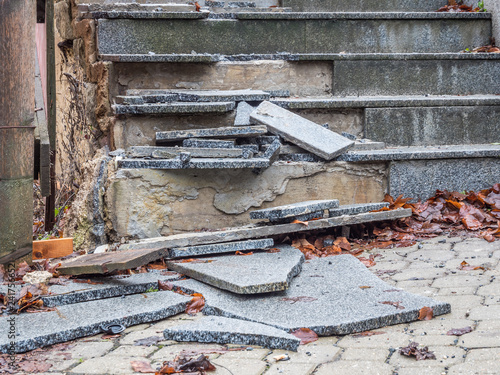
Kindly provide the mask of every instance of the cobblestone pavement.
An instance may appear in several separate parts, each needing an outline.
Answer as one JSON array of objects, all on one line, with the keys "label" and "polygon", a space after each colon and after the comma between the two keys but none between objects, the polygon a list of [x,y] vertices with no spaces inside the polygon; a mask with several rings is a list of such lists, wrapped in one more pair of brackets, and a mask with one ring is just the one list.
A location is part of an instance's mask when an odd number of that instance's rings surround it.
[{"label": "cobblestone pavement", "polygon": [[[223,354],[210,354],[210,359],[217,368],[216,375],[233,375],[289,374],[293,375],[366,374],[410,375],[457,374],[500,374],[500,242],[489,243],[481,239],[467,239],[439,237],[431,240],[425,240],[413,247],[370,251],[383,256],[376,258],[377,265],[369,269],[391,284],[408,291],[451,303],[452,313],[429,320],[387,327],[377,330],[383,334],[366,337],[345,336],[337,337],[324,337],[313,343],[300,347],[297,353],[256,347],[243,351],[234,351]],[[70,352],[71,356],[55,352],[47,354],[47,361],[53,365],[50,370],[50,374],[134,374],[129,361],[136,360],[147,360],[156,368],[165,360],[172,360],[182,349],[219,348],[217,344],[179,343],[172,341],[161,341],[155,346],[134,346],[134,340],[154,336],[161,336],[162,330],[180,320],[193,319],[185,314],[152,324],[146,324],[128,328],[121,337],[104,341],[100,335],[75,341],[74,347],[64,352]],[[397,349],[413,341],[426,346],[436,354],[436,360],[419,361],[400,355]],[[462,328],[471,326],[474,332],[458,337],[445,334],[451,328]],[[484,266],[486,270],[461,271],[458,267],[463,260],[474,266]],[[290,360],[276,362],[273,357],[287,352]]]}]

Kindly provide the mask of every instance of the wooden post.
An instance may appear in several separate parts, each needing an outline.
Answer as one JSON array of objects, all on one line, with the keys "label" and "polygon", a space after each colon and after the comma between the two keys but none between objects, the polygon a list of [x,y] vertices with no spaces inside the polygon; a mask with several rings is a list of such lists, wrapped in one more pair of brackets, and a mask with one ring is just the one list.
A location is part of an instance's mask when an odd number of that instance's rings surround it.
[{"label": "wooden post", "polygon": [[0,70],[0,264],[12,261],[31,253],[32,249],[33,191],[34,107],[35,47],[35,33],[36,11],[34,0],[0,0],[0,59],[2,66]]}]

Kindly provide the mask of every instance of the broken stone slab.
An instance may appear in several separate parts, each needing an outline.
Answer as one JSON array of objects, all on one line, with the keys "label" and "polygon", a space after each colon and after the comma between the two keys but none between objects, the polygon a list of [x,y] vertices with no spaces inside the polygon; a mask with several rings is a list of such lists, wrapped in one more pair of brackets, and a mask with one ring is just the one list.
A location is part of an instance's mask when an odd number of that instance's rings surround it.
[{"label": "broken stone slab", "polygon": [[208,148],[186,147],[166,147],[144,146],[132,146],[128,152],[128,156],[133,158],[144,157],[149,157],[157,159],[169,159],[177,157],[182,153],[189,153],[194,158],[245,158],[247,159],[253,157],[253,153],[247,149],[237,148]]},{"label": "broken stone slab", "polygon": [[186,306],[191,297],[168,291],[161,291],[152,293],[131,295],[123,297],[111,298],[69,305],[59,306],[56,311],[42,312],[34,314],[23,314],[0,317],[0,323],[2,327],[10,327],[9,319],[14,319],[16,336],[13,346],[5,333],[0,336],[0,352],[5,353],[10,352],[21,353],[54,344],[68,341],[87,336],[91,336],[102,332],[101,325],[111,323],[124,325],[126,327],[161,320],[185,311]]},{"label": "broken stone slab", "polygon": [[63,262],[58,269],[59,274],[73,275],[99,273],[107,273],[119,270],[125,270],[135,268],[168,256],[167,250],[163,249],[150,249],[141,249],[93,254],[88,254]]},{"label": "broken stone slab", "polygon": [[385,148],[386,144],[383,142],[378,142],[367,139],[361,139],[356,141],[354,145],[351,149],[351,151],[356,151],[375,150],[380,150]]},{"label": "broken stone slab", "polygon": [[202,103],[192,102],[191,103],[185,102],[175,102],[173,103],[140,104],[114,104],[112,107],[117,115],[137,115],[172,114],[182,114],[215,113],[224,113],[234,110],[235,102],[206,102]]},{"label": "broken stone slab", "polygon": [[45,306],[50,307],[72,304],[95,300],[115,297],[133,294],[144,293],[149,290],[158,289],[158,281],[169,281],[177,279],[182,275],[170,271],[167,276],[161,272],[155,271],[150,272],[128,275],[97,277],[87,280],[90,282],[78,282],[79,280],[71,279],[64,285],[49,285],[49,292],[50,294],[41,298]]},{"label": "broken stone slab", "polygon": [[293,204],[269,208],[250,212],[250,219],[264,219],[275,220],[307,214],[320,211],[339,207],[339,202],[336,198],[332,200],[316,200],[300,202]]},{"label": "broken stone slab", "polygon": [[247,126],[256,124],[256,121],[252,120],[250,117],[251,111],[252,113],[255,109],[256,108],[252,106],[245,102],[240,102],[237,107],[236,112],[235,120],[234,122],[234,126]]},{"label": "broken stone slab", "polygon": [[267,126],[249,126],[247,127],[226,127],[202,129],[181,130],[160,132],[156,132],[156,142],[159,143],[179,141],[189,138],[230,138],[255,137],[267,133]]},{"label": "broken stone slab", "polygon": [[182,143],[183,147],[214,148],[230,148],[235,147],[235,140],[229,140],[207,139],[202,139],[190,138],[188,139],[184,139]]},{"label": "broken stone slab", "polygon": [[181,102],[231,102],[254,101],[260,101],[269,100],[270,94],[264,91],[244,89],[240,90],[183,90],[179,89],[159,90],[134,90],[127,90],[127,95],[144,97],[162,95],[176,95],[178,99],[177,100]]},{"label": "broken stone slab", "polygon": [[354,141],[348,139],[317,124],[289,111],[269,102],[265,101],[259,105],[255,111],[251,113],[250,117],[256,121],[267,126],[271,133],[276,134],[308,151],[325,159],[330,160],[342,154],[354,145]]},{"label": "broken stone slab", "polygon": [[313,154],[307,153],[298,153],[296,154],[288,154],[280,155],[279,158],[280,160],[288,162],[321,162],[322,160],[321,158]]},{"label": "broken stone slab", "polygon": [[262,155],[262,157],[269,160],[270,164],[274,163],[279,157],[281,145],[281,142],[278,140],[274,140],[269,146]]},{"label": "broken stone slab", "polygon": [[274,220],[269,220],[273,223],[291,223],[296,220],[305,222],[314,219],[321,219],[325,217],[325,212],[323,211],[316,211],[318,212],[314,212],[307,214],[299,215],[292,217],[282,219]]},{"label": "broken stone slab", "polygon": [[274,239],[260,239],[258,240],[253,240],[230,242],[196,246],[173,248],[168,251],[169,257],[172,259],[212,254],[217,254],[260,249],[265,249],[274,246]]},{"label": "broken stone slab", "polygon": [[296,351],[301,340],[290,334],[271,326],[247,321],[216,316],[206,316],[197,321],[168,328],[164,330],[164,336],[166,340],[173,340],[181,342],[196,342],[225,344],[248,345],[256,345],[271,349],[280,349]]},{"label": "broken stone slab", "polygon": [[292,278],[299,274],[304,260],[304,256],[301,251],[291,246],[282,245],[277,247],[281,251],[274,253],[261,252],[243,256],[234,255],[209,258],[201,258],[199,262],[191,262],[167,261],[167,267],[170,269],[212,286],[238,294],[249,294],[268,293],[286,290],[289,286]]},{"label": "broken stone slab", "polygon": [[164,249],[214,243],[244,240],[246,239],[268,237],[276,235],[306,231],[332,228],[378,221],[393,220],[411,216],[412,213],[411,209],[398,209],[394,210],[379,212],[371,212],[362,214],[342,216],[311,221],[306,226],[299,223],[295,223],[275,225],[252,225],[211,232],[202,232],[179,234],[163,237],[151,238],[132,242],[128,244],[124,244],[120,248],[124,250],[155,248],[162,248]]},{"label": "broken stone slab", "polygon": [[328,211],[330,217],[335,217],[345,215],[355,215],[381,209],[389,206],[389,203],[385,202],[378,202],[376,203],[364,203],[347,205],[343,205],[337,208],[331,209]]},{"label": "broken stone slab", "polygon": [[[289,288],[285,292],[271,294],[265,298],[259,295],[238,295],[215,288],[193,279],[174,281],[173,284],[186,291],[195,291],[204,295],[205,301],[204,314],[245,320],[270,325],[288,332],[301,328],[309,328],[321,336],[344,335],[417,320],[420,309],[426,306],[432,308],[435,316],[449,313],[451,309],[450,304],[406,292],[382,281],[361,263],[356,257],[347,254],[329,257],[312,259],[303,264],[301,273],[293,279]],[[399,302],[399,308],[383,302]]]},{"label": "broken stone slab", "polygon": [[130,169],[134,168],[157,169],[231,169],[236,169],[245,168],[249,169],[262,168],[268,168],[270,164],[269,160],[264,158],[251,158],[247,159],[239,158],[194,158],[187,162],[183,162],[177,159],[158,159],[154,160],[150,159],[127,159],[117,160],[118,168]]},{"label": "broken stone slab", "polygon": [[133,95],[129,96],[123,96],[119,95],[115,97],[116,104],[132,104],[130,105],[139,104],[144,104],[149,103],[147,104],[158,103],[169,103],[180,100],[179,99],[178,95],[172,94],[159,94],[155,95],[147,95],[137,96]]}]

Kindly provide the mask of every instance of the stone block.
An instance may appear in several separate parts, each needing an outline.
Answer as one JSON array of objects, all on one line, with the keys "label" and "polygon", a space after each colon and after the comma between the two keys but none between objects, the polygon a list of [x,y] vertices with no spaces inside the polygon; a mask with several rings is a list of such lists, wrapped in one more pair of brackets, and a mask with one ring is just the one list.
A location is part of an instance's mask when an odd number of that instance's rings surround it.
[{"label": "stone block", "polygon": [[238,294],[251,294],[268,293],[286,290],[289,286],[292,279],[300,272],[304,257],[300,250],[286,245],[276,246],[281,251],[274,253],[260,252],[244,256],[233,255],[219,256],[215,258],[201,258],[199,262],[167,261],[167,267],[209,285]]},{"label": "stone block", "polygon": [[230,148],[235,147],[235,140],[227,140],[209,139],[205,139],[187,138],[189,139],[184,139],[182,143],[183,147],[187,147],[210,148]]},{"label": "stone block", "polygon": [[112,106],[116,115],[141,115],[164,114],[188,114],[211,113],[225,113],[233,110],[235,106],[235,102],[213,102],[199,103],[195,102],[189,103],[176,102],[172,103],[140,104],[116,104]]},{"label": "stone block", "polygon": [[269,102],[264,102],[249,116],[254,120],[266,125],[269,131],[282,137],[286,140],[295,144],[306,150],[311,152],[327,160],[330,160],[341,154],[354,145],[354,142],[342,136],[291,112]]},{"label": "stone block", "polygon": [[187,247],[175,248],[168,250],[169,258],[175,259],[176,258],[188,257],[213,254],[220,254],[241,251],[263,249],[269,248],[274,245],[273,239],[260,239],[256,240],[238,241],[235,242],[219,243],[207,245],[193,246]]},{"label": "stone block", "polygon": [[247,127],[227,127],[204,129],[199,129],[183,130],[160,132],[156,132],[156,142],[159,143],[181,141],[188,138],[230,138],[255,137],[267,133],[267,126],[249,126]]},{"label": "stone block", "polygon": [[[131,295],[123,297],[113,298],[61,306],[56,311],[42,312],[35,314],[25,314],[0,317],[0,323],[4,327],[9,327],[9,318],[15,319],[16,337],[13,350],[17,353],[25,352],[50,345],[100,333],[102,324],[116,323],[130,326],[160,320],[183,312],[190,297],[167,291],[151,293]],[[0,339],[0,352],[7,353],[10,349],[10,341],[5,334]]]},{"label": "stone block", "polygon": [[245,158],[247,159],[253,156],[253,153],[246,149],[240,148],[208,148],[186,147],[165,147],[143,146],[132,146],[128,152],[128,156],[133,158],[140,157],[159,159],[172,159],[179,156],[182,153],[189,153],[194,158]]},{"label": "stone block", "polygon": [[165,339],[178,341],[197,342],[227,344],[252,345],[257,345],[272,349],[283,349],[296,351],[301,340],[290,334],[276,328],[267,325],[235,319],[213,316],[207,316],[198,321],[168,328],[164,332]]},{"label": "stone block", "polygon": [[126,159],[118,160],[117,164],[119,168],[130,169],[161,169],[165,170],[174,169],[233,169],[248,168],[246,169],[267,168],[271,165],[268,159],[260,158],[250,158],[246,159],[230,158],[194,158],[185,163],[178,159],[158,159],[154,160],[140,159]]},{"label": "stone block", "polygon": [[499,181],[500,177],[500,165],[497,154],[497,158],[473,158],[430,160],[396,161],[390,163],[389,178],[390,185],[389,192],[393,197],[402,194],[406,197],[425,200],[434,195],[436,190],[463,191],[477,191],[489,188]]},{"label": "stone block", "polygon": [[430,107],[388,108],[366,108],[365,113],[365,137],[384,142],[391,146],[411,146],[484,144],[500,142],[500,106],[455,106],[453,107]]},{"label": "stone block", "polygon": [[397,12],[431,12],[436,10],[443,6],[443,1],[439,0],[393,0],[377,1],[355,0],[350,1],[336,0],[282,0],[282,6],[291,8],[297,12]]},{"label": "stone block", "polygon": [[240,90],[183,90],[179,89],[163,90],[144,90],[128,90],[127,94],[135,96],[140,96],[144,98],[153,97],[160,95],[173,95],[177,97],[177,101],[184,102],[231,102],[254,101],[261,101],[270,99],[270,94],[267,92],[259,90],[244,89]]},{"label": "stone block", "polygon": [[274,163],[278,158],[280,153],[281,143],[279,140],[274,140],[269,146],[262,155],[262,157],[269,160],[270,164]]},{"label": "stone block", "polygon": [[[433,308],[435,317],[450,312],[450,305],[427,298],[408,293],[402,290],[392,291],[394,287],[380,280],[357,259],[349,254],[330,257],[313,259],[303,264],[301,273],[293,279],[289,288],[284,292],[270,295],[265,299],[258,295],[237,295],[220,290],[192,279],[172,282],[176,285],[187,290],[195,290],[205,297],[204,314],[242,319],[269,325],[284,330],[294,330],[298,328],[310,328],[320,336],[343,335],[417,320],[419,311],[424,305]],[[382,303],[386,301],[398,302],[401,307],[397,308],[392,305]],[[362,290],[360,286],[372,286]],[[314,275],[322,276],[319,281]]]},{"label": "stone block", "polygon": [[381,209],[390,205],[386,202],[381,202],[379,203],[364,203],[348,205],[343,205],[337,208],[331,209],[329,211],[329,217],[333,217],[345,215],[355,215]]},{"label": "stone block", "polygon": [[250,219],[263,219],[274,220],[288,218],[320,211],[339,207],[339,202],[336,198],[332,200],[321,200],[300,202],[284,206],[274,207],[250,212]]},{"label": "stone block", "polygon": [[252,106],[245,102],[240,102],[237,107],[236,111],[236,115],[234,123],[235,126],[245,126],[252,125],[256,124],[256,122],[250,118],[250,113],[254,111],[255,107]]}]

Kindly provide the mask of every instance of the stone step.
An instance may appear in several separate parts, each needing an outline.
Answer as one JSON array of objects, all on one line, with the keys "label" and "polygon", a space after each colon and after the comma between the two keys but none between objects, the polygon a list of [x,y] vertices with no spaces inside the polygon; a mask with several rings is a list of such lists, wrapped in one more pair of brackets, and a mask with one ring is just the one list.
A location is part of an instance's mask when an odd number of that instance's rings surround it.
[{"label": "stone step", "polygon": [[[422,52],[456,52],[472,46],[488,45],[492,30],[490,13],[485,13],[353,13],[260,12],[244,12],[235,14],[237,19],[201,19],[197,20],[175,19],[99,19],[97,33],[99,55],[170,54],[273,54],[277,52],[300,53],[330,53],[351,52],[355,53]],[[368,34],[369,38],[352,38],[361,34]]]},{"label": "stone step", "polygon": [[235,108],[235,102],[176,102],[174,103],[140,104],[117,104],[112,106],[112,107],[116,115],[140,115],[163,114],[175,114],[198,113],[222,113],[230,111]]},{"label": "stone step", "polygon": [[127,91],[127,95],[116,97],[124,104],[143,104],[148,103],[155,104],[161,102],[229,102],[252,101],[258,101],[269,100],[271,93],[260,90],[178,90],[174,89],[170,90],[163,90],[133,89]]},{"label": "stone step", "polygon": [[117,164],[118,168],[127,169],[147,169],[170,170],[193,169],[255,169],[268,168],[271,163],[270,159],[263,158],[249,158],[245,159],[241,158],[192,158],[185,162],[178,159],[144,159],[140,158],[136,159],[121,159],[117,160]]},{"label": "stone step", "polygon": [[291,7],[294,11],[307,12],[319,12],[323,11],[334,12],[392,12],[396,11],[407,12],[429,12],[434,11],[446,4],[446,1],[440,0],[352,0],[348,1],[342,0],[281,0],[282,6]]}]

